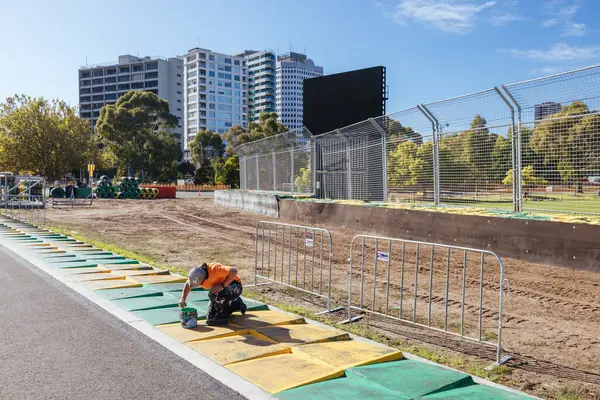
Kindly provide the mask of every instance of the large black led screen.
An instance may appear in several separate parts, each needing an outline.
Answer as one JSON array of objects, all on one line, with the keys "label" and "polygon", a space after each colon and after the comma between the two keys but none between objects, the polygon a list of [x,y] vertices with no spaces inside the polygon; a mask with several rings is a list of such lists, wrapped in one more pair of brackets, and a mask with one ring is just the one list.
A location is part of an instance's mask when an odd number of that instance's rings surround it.
[{"label": "large black led screen", "polygon": [[385,78],[385,66],[368,68],[304,80],[303,93],[303,123],[313,135],[319,135],[369,118],[373,118],[385,114],[386,87]]}]

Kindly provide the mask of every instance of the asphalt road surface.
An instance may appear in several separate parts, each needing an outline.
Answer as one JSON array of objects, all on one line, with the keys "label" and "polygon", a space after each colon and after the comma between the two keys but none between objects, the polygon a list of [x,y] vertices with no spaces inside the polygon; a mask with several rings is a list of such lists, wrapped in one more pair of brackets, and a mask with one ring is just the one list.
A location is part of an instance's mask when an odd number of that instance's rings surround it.
[{"label": "asphalt road surface", "polygon": [[224,400],[244,398],[152,340],[9,251],[0,244],[0,399],[219,399]]}]

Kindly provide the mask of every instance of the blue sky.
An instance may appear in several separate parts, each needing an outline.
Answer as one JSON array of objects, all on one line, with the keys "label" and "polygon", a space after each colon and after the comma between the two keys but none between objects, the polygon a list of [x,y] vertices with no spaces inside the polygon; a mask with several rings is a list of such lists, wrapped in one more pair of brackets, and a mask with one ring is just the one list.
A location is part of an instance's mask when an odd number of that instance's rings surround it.
[{"label": "blue sky", "polygon": [[397,111],[419,103],[438,100],[565,70],[600,63],[600,1],[594,0],[317,0],[198,0],[194,1],[122,0],[53,0],[0,0],[0,23],[5,37],[0,46],[0,100],[15,93],[64,99],[74,105],[78,104],[77,69],[87,62],[91,64],[116,61],[118,54],[174,56],[183,54],[190,48],[199,46],[226,54],[246,49],[269,49],[280,52],[304,51],[329,73],[379,65],[387,66],[390,95],[388,111]]}]

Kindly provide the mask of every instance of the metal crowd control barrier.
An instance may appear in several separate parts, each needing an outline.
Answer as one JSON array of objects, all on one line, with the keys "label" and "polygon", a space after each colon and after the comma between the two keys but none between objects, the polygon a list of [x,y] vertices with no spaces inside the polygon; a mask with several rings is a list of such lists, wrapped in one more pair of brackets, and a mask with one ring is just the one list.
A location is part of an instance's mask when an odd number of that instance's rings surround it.
[{"label": "metal crowd control barrier", "polygon": [[[352,310],[370,313],[482,343],[496,346],[496,362],[500,364],[509,358],[502,359],[502,331],[503,293],[505,286],[510,288],[508,280],[504,278],[504,264],[500,257],[491,251],[401,239],[363,235],[356,235],[350,245],[350,262],[348,296],[348,319],[341,323],[347,323],[359,320],[362,316],[352,316]],[[494,332],[484,332],[484,316],[489,320],[497,315],[497,344],[486,340],[495,336]],[[486,291],[498,297],[498,309],[484,308],[484,287],[491,287],[493,291]],[[477,330],[468,330],[465,319],[475,320],[475,314],[466,315],[466,310],[473,311],[478,310]],[[493,260],[493,277],[484,281],[484,271],[486,264],[486,256]],[[353,268],[357,258],[354,253],[354,246],[360,246],[359,255],[360,271],[356,272]],[[353,278],[355,273],[359,276],[359,282],[354,284],[358,287],[358,299],[354,298]],[[478,305],[470,304],[466,300],[468,290],[470,298],[479,298]],[[477,273],[478,279],[469,276],[468,267],[473,268]],[[391,300],[399,299],[398,306],[390,308]],[[459,308],[458,315],[449,311],[450,307],[454,309]],[[424,283],[421,275],[427,275],[428,285]],[[376,304],[378,297],[380,304],[384,298],[385,307]],[[367,295],[371,295],[370,304],[364,299]],[[419,311],[426,312],[426,318],[419,315]],[[459,319],[459,325],[448,319]],[[395,292],[390,293],[391,286],[396,286]],[[377,266],[382,263],[386,266],[382,269]],[[433,291],[436,282],[439,290]],[[495,299],[485,304],[495,304]],[[425,294],[418,295],[420,290],[424,290]],[[366,270],[371,264],[372,270]]]},{"label": "metal crowd control barrier", "polygon": [[331,283],[332,275],[333,245],[332,235],[328,230],[314,227],[263,221],[259,221],[256,226],[255,251],[254,286],[259,286],[258,278],[280,284],[327,299],[327,312],[332,312]]}]

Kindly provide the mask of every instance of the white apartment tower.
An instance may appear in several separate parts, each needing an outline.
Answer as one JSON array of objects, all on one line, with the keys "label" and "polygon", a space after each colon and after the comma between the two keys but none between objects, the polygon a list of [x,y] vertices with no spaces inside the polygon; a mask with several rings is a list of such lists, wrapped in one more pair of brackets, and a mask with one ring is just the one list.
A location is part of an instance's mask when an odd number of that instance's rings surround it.
[{"label": "white apartment tower", "polygon": [[244,56],[234,56],[217,53],[201,48],[194,48],[182,57],[184,61],[184,84],[185,90],[184,113],[185,149],[189,148],[188,144],[199,130],[208,130],[223,134],[236,124],[247,128],[247,70]]},{"label": "white apartment tower", "polygon": [[279,121],[290,129],[302,128],[303,124],[303,80],[310,78],[319,77],[323,75],[323,67],[315,65],[313,61],[308,59],[306,55],[298,53],[290,52],[290,53],[278,56],[276,66],[276,111],[279,117]]},{"label": "white apartment tower", "polygon": [[241,53],[235,55],[238,56],[244,56],[248,71],[248,103],[249,121],[257,121],[262,112],[275,112],[275,101],[276,81],[275,76],[276,60],[275,53],[268,51],[263,51],[247,50]]},{"label": "white apartment tower", "polygon": [[80,117],[90,120],[93,129],[99,116],[102,106],[115,103],[119,97],[131,90],[141,90],[153,92],[159,97],[169,102],[170,113],[176,116],[180,121],[180,125],[172,131],[182,145],[183,125],[183,74],[183,61],[178,58],[170,58],[166,59],[146,57],[142,58],[130,55],[120,55],[117,64],[113,63],[80,68],[78,72],[79,82],[79,107]]}]

